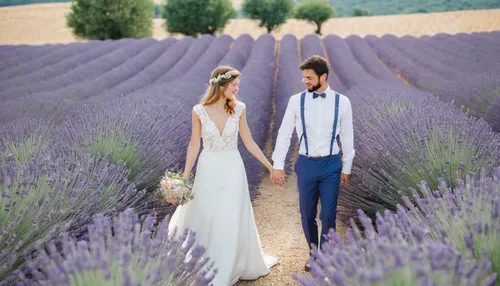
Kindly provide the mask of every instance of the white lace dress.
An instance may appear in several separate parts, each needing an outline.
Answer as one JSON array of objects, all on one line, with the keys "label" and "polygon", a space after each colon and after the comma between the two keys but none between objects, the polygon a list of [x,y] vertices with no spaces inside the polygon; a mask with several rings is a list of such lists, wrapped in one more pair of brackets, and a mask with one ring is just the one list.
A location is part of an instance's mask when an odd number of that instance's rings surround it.
[{"label": "white lace dress", "polygon": [[245,103],[237,102],[236,111],[228,120],[221,134],[208,115],[204,106],[197,104],[193,109],[200,118],[202,126],[203,149],[198,159],[193,187],[195,199],[186,204],[177,208],[170,221],[171,230],[176,227],[180,230],[187,228],[196,232],[197,242],[206,247],[206,256],[213,260],[218,271],[213,286],[226,286],[235,284],[239,280],[253,280],[269,273],[269,268],[277,263],[277,259],[263,252],[254,219],[245,169],[240,153],[237,147],[240,115],[245,107]]}]

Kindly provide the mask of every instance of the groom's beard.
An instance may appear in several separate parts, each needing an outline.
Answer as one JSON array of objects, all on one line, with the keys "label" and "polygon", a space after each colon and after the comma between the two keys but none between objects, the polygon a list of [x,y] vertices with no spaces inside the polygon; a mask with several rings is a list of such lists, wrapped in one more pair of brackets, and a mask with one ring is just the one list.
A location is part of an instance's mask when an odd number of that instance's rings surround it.
[{"label": "groom's beard", "polygon": [[308,89],[308,92],[313,92],[317,91],[320,87],[321,89],[321,85],[318,81],[318,84],[313,86],[311,89]]}]

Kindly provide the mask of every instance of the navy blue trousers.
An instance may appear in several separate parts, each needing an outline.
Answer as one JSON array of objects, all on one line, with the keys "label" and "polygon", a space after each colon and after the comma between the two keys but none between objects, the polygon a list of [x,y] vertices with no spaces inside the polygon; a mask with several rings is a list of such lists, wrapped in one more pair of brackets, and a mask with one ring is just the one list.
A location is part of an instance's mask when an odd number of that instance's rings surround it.
[{"label": "navy blue trousers", "polygon": [[342,163],[338,154],[320,158],[310,158],[299,154],[298,158],[295,163],[295,170],[297,177],[301,218],[303,230],[310,249],[312,249],[312,244],[318,247],[318,227],[316,219],[318,200],[321,202],[321,208],[320,217],[322,224],[321,237],[319,243],[322,244],[326,241],[325,236],[327,235],[330,228],[336,229],[336,215],[338,198],[340,183],[340,175],[342,167]]}]

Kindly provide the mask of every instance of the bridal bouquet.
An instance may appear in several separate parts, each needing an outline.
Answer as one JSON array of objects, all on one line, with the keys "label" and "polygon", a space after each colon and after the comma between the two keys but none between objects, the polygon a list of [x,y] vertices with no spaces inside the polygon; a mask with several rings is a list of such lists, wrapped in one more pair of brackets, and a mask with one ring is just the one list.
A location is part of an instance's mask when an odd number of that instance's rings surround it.
[{"label": "bridal bouquet", "polygon": [[165,200],[168,203],[176,205],[182,205],[193,199],[195,197],[192,193],[192,186],[186,181],[184,181],[181,174],[167,171],[160,181],[161,193],[162,196]]}]

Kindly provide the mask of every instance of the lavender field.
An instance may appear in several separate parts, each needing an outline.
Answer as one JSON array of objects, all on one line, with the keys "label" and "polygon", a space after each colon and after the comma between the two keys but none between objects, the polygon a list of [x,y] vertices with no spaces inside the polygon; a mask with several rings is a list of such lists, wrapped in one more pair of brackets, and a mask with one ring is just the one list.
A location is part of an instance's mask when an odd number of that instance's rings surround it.
[{"label": "lavender field", "polygon": [[[11,285],[15,279],[21,285],[71,285],[72,273],[100,269],[104,277],[148,285],[169,281],[174,285],[190,285],[192,280],[208,286],[210,273],[200,273],[200,266],[189,263],[175,268],[171,262],[147,255],[154,251],[182,257],[182,251],[169,251],[182,242],[156,239],[166,232],[165,220],[157,228],[151,216],[142,221],[136,216],[157,212],[159,219],[172,212],[174,206],[162,204],[154,193],[165,170],[182,171],[191,130],[191,110],[206,89],[211,70],[220,65],[230,65],[243,72],[238,99],[246,103],[249,125],[255,141],[263,150],[269,142],[273,145],[290,96],[303,90],[299,62],[314,54],[327,57],[332,67],[328,81],[331,88],[346,95],[353,105],[356,155],[351,182],[341,189],[338,219],[352,222],[351,239],[363,247],[362,237],[356,237],[357,225],[369,230],[366,237],[378,251],[394,238],[393,228],[400,228],[398,238],[425,244],[418,261],[429,261],[429,249],[434,247],[444,253],[451,253],[450,241],[465,253],[474,248],[482,266],[471,278],[462,272],[474,262],[464,260],[460,270],[447,274],[444,284],[457,279],[465,283],[495,283],[493,272],[500,272],[500,189],[498,168],[500,163],[500,32],[481,33],[416,37],[374,36],[327,37],[286,35],[279,42],[269,34],[255,39],[246,34],[235,38],[226,35],[176,39],[129,39],[43,46],[0,46],[0,285]],[[330,266],[326,263],[313,266],[313,276],[337,281],[335,285],[350,285],[344,277],[356,276],[360,285],[372,285],[375,276],[384,279],[380,269],[371,274],[345,271],[341,273],[321,272]],[[454,227],[428,219],[433,214],[420,199],[435,193],[447,193],[446,189],[455,195],[441,211],[442,217],[459,220]],[[240,142],[239,146],[246,166],[252,200],[259,196],[259,185],[268,173]],[[417,234],[408,226],[413,219],[421,229],[429,230],[432,241],[414,238]],[[112,253],[114,248],[103,241],[112,237],[110,226],[114,227],[117,253],[101,257],[97,252]],[[324,254],[344,255],[357,249],[351,244]],[[478,186],[466,187],[472,173],[484,175]],[[456,252],[440,264],[445,271],[457,257]],[[413,246],[399,244],[389,251],[411,251]],[[291,173],[294,156],[290,150],[286,172]],[[379,230],[370,230],[368,217],[377,221]],[[53,239],[60,239],[64,260],[59,254]],[[78,257],[93,257],[88,264],[80,265]],[[467,205],[486,209],[484,213],[474,213]],[[386,210],[400,215],[395,224]],[[416,271],[425,277],[434,277],[432,271]],[[489,255],[486,259],[480,250],[485,244]],[[136,269],[138,265],[154,274],[148,275]],[[295,150],[298,140],[294,134],[291,150]],[[178,274],[176,280],[161,268]],[[126,243],[145,245],[127,249]],[[304,278],[297,278],[304,285],[313,285]],[[335,266],[342,270],[348,263],[344,261]],[[194,257],[201,256],[203,249],[196,249]],[[414,212],[406,215],[402,204]],[[141,221],[142,231],[133,227]],[[456,215],[466,208],[467,215]],[[460,196],[450,190],[461,190]],[[70,235],[81,241],[71,241]]]}]

